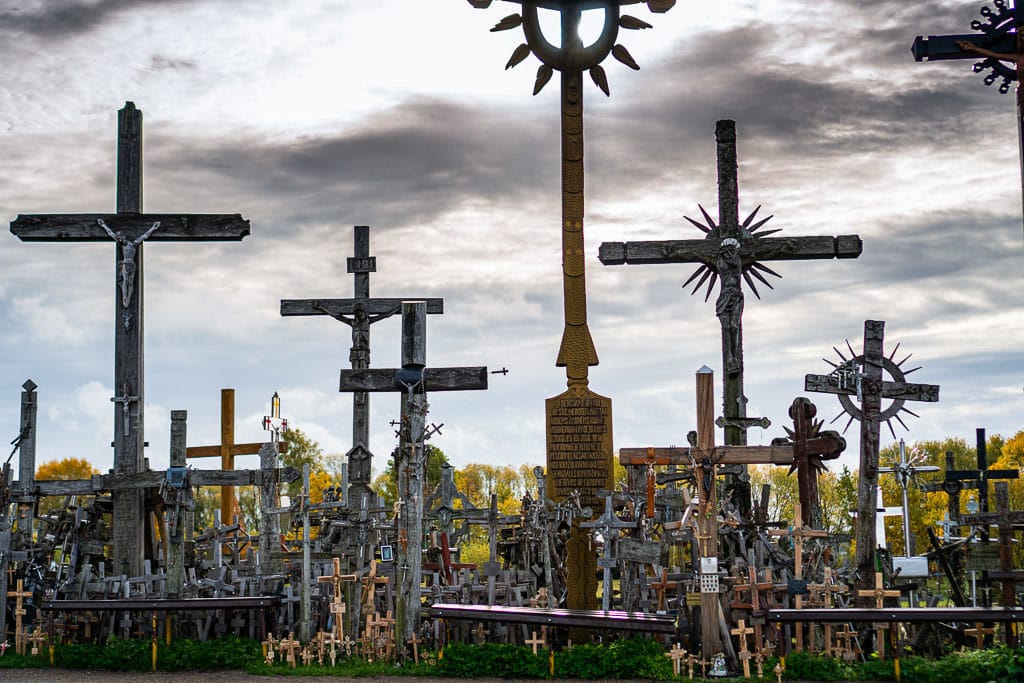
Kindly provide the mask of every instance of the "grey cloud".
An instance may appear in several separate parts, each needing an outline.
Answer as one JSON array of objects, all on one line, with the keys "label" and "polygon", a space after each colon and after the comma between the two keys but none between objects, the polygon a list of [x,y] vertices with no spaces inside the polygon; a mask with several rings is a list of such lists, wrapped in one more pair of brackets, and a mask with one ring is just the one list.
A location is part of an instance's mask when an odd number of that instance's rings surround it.
[{"label": "grey cloud", "polygon": [[[287,214],[274,216],[275,220],[302,223],[368,221],[383,226],[404,225],[433,218],[471,198],[513,202],[526,201],[545,185],[557,192],[557,150],[550,150],[550,158],[538,159],[530,153],[536,149],[537,130],[499,112],[474,110],[451,102],[416,99],[403,104],[373,122],[373,127],[291,141],[232,139],[212,143],[174,138],[174,144],[157,142],[150,149],[148,164],[157,165],[200,195],[215,190],[205,186],[214,175],[216,190],[239,196],[274,197],[274,211],[287,206]],[[288,224],[279,224],[275,229],[288,232]]]},{"label": "grey cloud", "polygon": [[40,6],[24,9],[21,6],[0,10],[0,29],[9,32],[21,32],[41,37],[51,38],[94,30],[104,24],[117,14],[137,9],[144,9],[150,7],[167,6],[194,2],[196,0],[99,0],[95,2],[80,2],[72,0],[62,0],[58,2],[46,2]]}]

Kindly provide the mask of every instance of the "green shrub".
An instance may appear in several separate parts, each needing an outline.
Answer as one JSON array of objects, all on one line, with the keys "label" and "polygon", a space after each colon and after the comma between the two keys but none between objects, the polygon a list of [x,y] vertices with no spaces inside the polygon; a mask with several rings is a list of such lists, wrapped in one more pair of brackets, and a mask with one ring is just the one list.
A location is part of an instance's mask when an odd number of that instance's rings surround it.
[{"label": "green shrub", "polygon": [[510,678],[547,678],[549,670],[548,650],[542,650],[536,655],[529,649],[521,646],[497,644],[472,645],[455,643],[445,647],[444,653],[437,666],[437,674],[447,676],[464,678],[481,677]]}]

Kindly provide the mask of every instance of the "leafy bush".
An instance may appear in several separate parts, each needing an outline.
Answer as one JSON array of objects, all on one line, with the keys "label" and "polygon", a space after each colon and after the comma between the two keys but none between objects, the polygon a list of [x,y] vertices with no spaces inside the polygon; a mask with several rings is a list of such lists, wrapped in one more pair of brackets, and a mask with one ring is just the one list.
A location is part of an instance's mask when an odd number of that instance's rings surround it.
[{"label": "leafy bush", "polygon": [[542,650],[536,655],[528,648],[512,645],[495,644],[473,645],[455,643],[445,647],[444,654],[437,666],[437,674],[447,676],[464,678],[481,677],[512,678],[547,678],[549,670],[548,650]]},{"label": "leafy bush", "polygon": [[857,676],[853,673],[854,669],[839,659],[812,654],[805,652],[792,652],[786,659],[786,678],[819,681],[842,681],[857,678]]}]

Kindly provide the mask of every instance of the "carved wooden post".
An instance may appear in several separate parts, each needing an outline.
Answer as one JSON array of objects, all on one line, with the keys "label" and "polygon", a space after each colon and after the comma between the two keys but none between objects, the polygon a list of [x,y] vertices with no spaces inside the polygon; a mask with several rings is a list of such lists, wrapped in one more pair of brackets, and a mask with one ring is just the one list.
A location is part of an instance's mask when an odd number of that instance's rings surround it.
[{"label": "carved wooden post", "polygon": [[183,485],[181,491],[183,495],[182,505],[175,504],[169,507],[168,514],[177,517],[173,525],[173,531],[168,540],[167,591],[170,596],[181,596],[185,574],[184,567],[185,545],[192,532],[192,514],[188,509],[192,491],[187,482],[186,463],[187,410],[172,410],[171,417],[169,462],[172,473],[176,470],[181,473]]},{"label": "carved wooden post", "polygon": [[[712,456],[715,447],[714,402],[714,375],[710,368],[704,366],[696,374],[697,445],[698,457],[694,471],[698,482],[697,489],[700,500],[698,524],[698,543],[701,558],[714,559],[715,579],[717,585],[717,542],[718,538],[717,517],[717,494],[715,465]],[[719,596],[717,591],[709,592],[701,589],[701,631],[702,653],[706,659],[721,651],[721,637],[719,627]]]},{"label": "carved wooden post", "polygon": [[36,450],[37,410],[38,406],[36,390],[37,386],[31,379],[27,379],[23,385],[23,391],[21,397],[21,414],[20,419],[21,429],[19,433],[17,443],[19,451],[19,474],[18,487],[21,491],[15,498],[17,502],[28,506],[27,513],[20,523],[27,523],[28,540],[30,544],[37,502],[37,498],[34,492],[34,479],[36,468]]},{"label": "carved wooden post", "polygon": [[275,574],[278,563],[273,559],[272,553],[280,549],[280,540],[281,536],[278,493],[278,484],[272,474],[277,466],[278,456],[277,443],[266,443],[261,446],[259,452],[262,477],[260,489],[260,531],[259,536],[260,566],[265,574]]}]

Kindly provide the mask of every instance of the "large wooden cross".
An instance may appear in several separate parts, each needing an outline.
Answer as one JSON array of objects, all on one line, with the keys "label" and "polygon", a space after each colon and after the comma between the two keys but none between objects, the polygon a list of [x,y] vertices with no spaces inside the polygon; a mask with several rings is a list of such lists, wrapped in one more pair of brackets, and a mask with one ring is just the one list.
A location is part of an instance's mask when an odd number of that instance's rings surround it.
[{"label": "large wooden cross", "polygon": [[599,258],[604,265],[692,263],[700,264],[686,285],[699,277],[694,293],[707,282],[707,300],[717,280],[720,284],[715,310],[721,324],[723,376],[723,418],[726,445],[746,445],[746,428],[751,426],[746,415],[746,398],[743,391],[742,315],[744,303],[742,284],[744,280],[758,298],[754,277],[770,289],[771,285],[762,273],[779,276],[761,262],[765,261],[857,258],[862,253],[862,241],[858,235],[789,237],[766,237],[777,230],[757,232],[771,217],[753,223],[760,206],[741,223],[739,216],[738,182],[735,121],[719,120],[716,126],[719,219],[717,225],[701,206],[707,225],[687,219],[706,234],[703,239],[618,242],[605,242],[600,245]]},{"label": "large wooden cross", "polygon": [[[876,508],[875,489],[878,480],[880,425],[885,420],[892,431],[891,418],[900,421],[899,414],[906,400],[936,402],[939,397],[939,385],[907,383],[904,378],[913,370],[904,372],[900,366],[909,356],[898,363],[892,360],[898,345],[888,357],[884,353],[884,321],[866,320],[864,326],[864,340],[862,353],[847,358],[840,353],[843,362],[829,375],[805,375],[805,391],[836,394],[851,420],[857,419],[861,422],[860,439],[861,456],[860,461],[856,534],[856,561],[863,588],[869,588],[866,584],[874,572],[874,555],[877,544],[875,525]],[[881,406],[882,399],[892,399],[892,403],[884,410]],[[856,397],[861,404],[858,408],[850,397]],[[884,373],[888,373],[891,379],[883,379]]]},{"label": "large wooden cross", "polygon": [[[115,273],[115,359],[114,386],[119,395],[111,399],[121,405],[114,411],[114,471],[120,475],[140,472],[144,464],[143,408],[144,404],[143,283],[143,249],[145,241],[211,241],[240,240],[250,233],[249,223],[238,214],[142,214],[142,113],[129,101],[118,115],[118,150],[116,194],[116,214],[73,214],[19,215],[11,224],[11,232],[23,241],[55,242],[76,241],[92,242],[112,240],[116,244]],[[138,576],[143,568],[143,499],[139,490],[123,490],[114,493],[113,540],[113,566],[115,572]]]},{"label": "large wooden cross", "polygon": [[[234,457],[241,455],[254,455],[259,453],[263,443],[235,443],[235,390],[231,388],[221,388],[221,418],[220,422],[221,434],[221,441],[219,445],[187,447],[186,458],[196,458],[217,457],[221,458],[221,471],[234,471]],[[221,518],[225,524],[232,524],[233,517],[237,514],[238,505],[234,486],[225,485],[221,489]],[[277,447],[280,453],[286,452],[287,442],[278,442]]]},{"label": "large wooden cross", "polygon": [[[326,315],[351,327],[352,341],[349,357],[352,369],[359,370],[370,368],[370,325],[400,312],[403,298],[370,298],[369,282],[370,274],[376,271],[376,257],[370,256],[369,241],[369,226],[354,226],[354,256],[347,258],[347,271],[354,276],[354,298],[340,299],[315,299],[281,300],[281,316],[313,316]],[[349,486],[346,499],[353,508],[364,494],[371,494],[372,454],[369,448],[369,397],[366,391],[355,391],[353,395],[352,447],[347,454],[349,469]],[[443,298],[425,298],[428,314],[443,314]]]},{"label": "large wooden cross", "polygon": [[425,423],[427,393],[439,391],[481,390],[487,388],[487,367],[468,367],[429,368],[426,364],[426,326],[427,304],[423,301],[402,303],[402,367],[398,369],[354,369],[341,371],[340,392],[397,392],[402,394],[400,441],[394,465],[398,480],[398,495],[401,511],[398,521],[399,534],[405,543],[399,543],[396,566],[396,616],[398,635],[402,643],[418,631],[420,619],[420,585],[421,581],[425,469],[424,442],[428,435]]},{"label": "large wooden cross", "polygon": [[[779,464],[792,465],[794,461],[794,445],[750,446],[715,446],[714,396],[713,371],[703,366],[697,373],[697,423],[696,442],[692,447],[644,448],[623,448],[618,452],[621,465],[691,465],[696,480],[699,509],[697,518],[699,555],[703,558],[714,558],[717,564],[718,547],[716,467],[725,464]],[[719,651],[721,644],[718,622],[718,593],[701,591],[701,615],[702,651],[705,657],[712,656]],[[844,443],[837,435],[826,433],[811,439],[805,439],[803,446],[807,452],[818,451],[838,457]]]},{"label": "large wooden cross", "polygon": [[975,20],[971,26],[982,33],[942,35],[917,36],[911,48],[915,61],[936,61],[969,59],[978,60],[973,69],[975,73],[989,72],[984,78],[985,85],[991,85],[1001,78],[1000,93],[1008,93],[1011,81],[1018,81],[1016,102],[1021,171],[1022,197],[1024,202],[1024,90],[1021,75],[1024,65],[1024,12],[1018,12],[1016,7],[1002,0],[997,0],[995,13],[987,6],[981,11],[986,21]]}]

